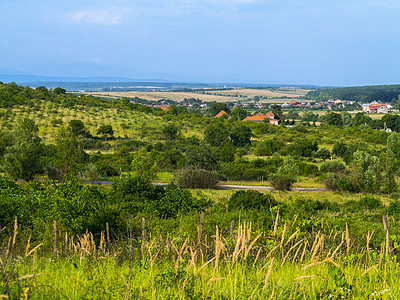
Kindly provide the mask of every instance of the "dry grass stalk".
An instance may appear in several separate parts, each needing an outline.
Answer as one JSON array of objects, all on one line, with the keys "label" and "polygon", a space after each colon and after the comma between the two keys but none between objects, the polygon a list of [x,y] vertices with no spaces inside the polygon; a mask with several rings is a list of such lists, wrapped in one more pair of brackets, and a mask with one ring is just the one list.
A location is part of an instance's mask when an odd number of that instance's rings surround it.
[{"label": "dry grass stalk", "polygon": [[234,225],[235,221],[234,223],[234,220],[231,221],[230,232],[230,239],[233,239]]},{"label": "dry grass stalk", "polygon": [[274,227],[273,234],[275,237],[276,233],[278,224],[279,216],[279,207],[277,213],[276,218],[274,223]]},{"label": "dry grass stalk", "polygon": [[265,280],[263,290],[265,290],[265,288],[266,288],[270,277],[272,273],[273,268],[274,258],[272,258],[270,264]]},{"label": "dry grass stalk", "polygon": [[57,229],[56,220],[54,220],[53,223],[53,253],[56,258],[58,256],[57,241]]},{"label": "dry grass stalk", "polygon": [[259,234],[250,244],[249,246],[245,248],[244,259],[246,259],[250,251],[256,242],[261,236],[261,234]]},{"label": "dry grass stalk", "polygon": [[333,258],[336,254],[337,252],[340,248],[344,242],[343,239],[341,242],[334,251],[330,257],[332,260]]},{"label": "dry grass stalk", "polygon": [[214,257],[208,261],[204,264],[202,264],[204,265],[200,267],[197,272],[201,272],[199,271],[208,265],[208,264],[215,260],[215,257]]},{"label": "dry grass stalk", "polygon": [[253,269],[255,266],[256,262],[257,262],[262,249],[261,247],[260,247],[257,253],[253,264]]},{"label": "dry grass stalk", "polygon": [[370,259],[370,252],[369,245],[373,235],[375,231],[375,228],[370,234],[369,230],[366,236],[366,246],[367,250],[368,260]]},{"label": "dry grass stalk", "polygon": [[[300,244],[295,253],[294,258],[293,256],[292,262],[296,262],[295,261],[300,250],[302,246],[302,244]],[[304,239],[302,241],[308,242]]]},{"label": "dry grass stalk", "polygon": [[296,243],[296,244],[292,246],[286,254],[281,264],[282,267],[285,262],[288,256],[292,249],[293,249],[301,243],[304,241],[302,240],[300,240],[300,241]]},{"label": "dry grass stalk", "polygon": [[296,232],[291,235],[287,241],[286,240],[285,246],[287,246],[291,240],[297,236],[300,231],[300,230],[299,228]]},{"label": "dry grass stalk", "polygon": [[311,279],[317,276],[318,275],[307,275],[299,277],[298,277],[294,279],[293,280],[297,281],[302,279],[311,278]]},{"label": "dry grass stalk", "polygon": [[215,266],[216,270],[218,268],[218,264],[220,256],[222,251],[225,246],[221,239],[219,235],[219,230],[217,225],[216,229],[216,233],[215,250]]},{"label": "dry grass stalk", "polygon": [[379,265],[376,265],[372,266],[363,272],[361,276],[359,277],[362,277],[368,273],[369,271],[374,270],[377,272],[378,272],[377,268],[375,268]]},{"label": "dry grass stalk", "polygon": [[305,256],[307,244],[308,244],[308,243],[307,239],[304,244],[304,246],[303,250],[300,260],[301,263],[303,261]]},{"label": "dry grass stalk", "polygon": [[322,250],[324,239],[324,235],[322,234],[319,239],[319,240],[314,249],[312,254],[311,261],[314,261],[315,260],[315,256],[317,255],[319,249],[320,251],[320,248],[322,252]]},{"label": "dry grass stalk", "polygon": [[282,232],[280,245],[282,252],[282,257],[283,255],[283,246],[286,230],[287,226],[285,222],[284,227],[283,232]]},{"label": "dry grass stalk", "polygon": [[25,257],[27,257],[27,254],[29,250],[30,246],[31,235],[30,233],[27,243],[25,253]]},{"label": "dry grass stalk", "polygon": [[17,217],[15,217],[14,227],[13,238],[12,243],[12,247],[14,248],[16,241],[16,237],[18,233],[18,224]]},{"label": "dry grass stalk", "polygon": [[26,252],[26,257],[28,257],[34,252],[41,246],[44,244],[42,243],[41,243],[38,245],[30,251],[27,253]]},{"label": "dry grass stalk", "polygon": [[39,276],[43,273],[37,273],[39,274],[34,274],[26,275],[19,277],[18,280],[21,280],[30,278],[38,276]]},{"label": "dry grass stalk", "polygon": [[349,236],[349,232],[348,225],[346,222],[346,230],[345,234],[346,244],[346,254],[348,254],[350,250],[351,245],[351,241]]},{"label": "dry grass stalk", "polygon": [[208,284],[212,283],[213,282],[226,279],[227,278],[211,278],[210,280],[209,278]]}]

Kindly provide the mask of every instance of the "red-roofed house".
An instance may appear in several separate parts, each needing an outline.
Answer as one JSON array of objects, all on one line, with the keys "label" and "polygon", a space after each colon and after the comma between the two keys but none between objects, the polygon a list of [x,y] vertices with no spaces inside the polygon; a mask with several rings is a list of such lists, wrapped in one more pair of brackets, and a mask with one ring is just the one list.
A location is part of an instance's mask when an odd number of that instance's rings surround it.
[{"label": "red-roofed house", "polygon": [[219,118],[226,115],[228,116],[228,114],[223,110],[222,110],[214,117]]}]

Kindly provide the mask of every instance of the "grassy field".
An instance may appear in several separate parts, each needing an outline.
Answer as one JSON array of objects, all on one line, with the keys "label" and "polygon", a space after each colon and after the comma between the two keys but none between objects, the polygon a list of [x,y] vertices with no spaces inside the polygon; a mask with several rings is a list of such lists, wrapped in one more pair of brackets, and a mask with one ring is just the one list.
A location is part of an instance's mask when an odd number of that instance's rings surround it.
[{"label": "grassy field", "polygon": [[[177,92],[173,91],[167,92],[141,92],[137,91],[125,92],[96,92],[86,93],[94,96],[112,98],[125,98],[123,97],[131,98],[138,97],[144,99],[155,101],[165,99],[180,102],[187,98],[198,98],[205,102],[230,102],[250,100],[255,96],[267,97],[271,99],[263,99],[259,100],[264,103],[281,103],[293,100],[292,98],[297,98],[306,94],[309,90],[299,89],[282,89],[275,90],[263,89],[234,89],[230,90],[204,91],[204,93],[188,92]],[[282,99],[272,99],[276,97],[285,97]],[[243,98],[244,95],[248,98]]]}]

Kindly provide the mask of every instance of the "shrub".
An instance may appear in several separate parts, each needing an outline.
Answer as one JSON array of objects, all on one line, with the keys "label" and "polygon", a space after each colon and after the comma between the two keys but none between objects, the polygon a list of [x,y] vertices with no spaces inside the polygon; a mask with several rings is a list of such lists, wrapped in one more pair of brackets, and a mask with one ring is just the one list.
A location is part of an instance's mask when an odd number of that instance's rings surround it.
[{"label": "shrub", "polygon": [[359,204],[360,208],[364,209],[375,210],[373,209],[378,209],[383,207],[383,203],[382,203],[381,199],[370,196],[364,196],[359,200]]},{"label": "shrub", "polygon": [[337,161],[326,161],[321,164],[320,169],[321,173],[328,173],[326,172],[336,173],[345,169],[345,166],[341,163]]},{"label": "shrub", "polygon": [[183,169],[176,174],[175,177],[179,185],[189,188],[207,188],[209,189],[217,187],[219,179],[218,173],[216,171],[212,171],[201,169],[189,168],[185,168],[187,169]]},{"label": "shrub", "polygon": [[272,194],[268,193],[263,194],[257,191],[253,190],[241,190],[234,193],[229,200],[228,205],[228,210],[243,209],[256,209],[269,208],[278,204],[274,198]]},{"label": "shrub", "polygon": [[271,181],[272,186],[276,189],[279,190],[289,190],[291,189],[293,184],[297,181],[297,175],[298,171],[297,166],[294,159],[290,156],[285,159],[284,164],[280,167],[278,169],[276,174],[272,176]]}]

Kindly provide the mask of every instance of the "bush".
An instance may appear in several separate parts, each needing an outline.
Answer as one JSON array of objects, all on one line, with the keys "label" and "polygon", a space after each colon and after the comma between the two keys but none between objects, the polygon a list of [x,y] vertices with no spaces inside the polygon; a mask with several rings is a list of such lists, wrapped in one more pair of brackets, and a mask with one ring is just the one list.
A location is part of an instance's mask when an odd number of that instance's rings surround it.
[{"label": "bush", "polygon": [[268,193],[263,194],[257,191],[253,190],[241,190],[234,193],[229,200],[228,205],[228,210],[243,209],[255,209],[270,208],[278,204],[274,198],[272,194]]},{"label": "bush", "polygon": [[359,201],[359,205],[361,209],[367,209],[372,210],[376,209],[383,208],[383,204],[381,200],[381,199],[370,196],[363,196]]},{"label": "bush", "polygon": [[337,161],[325,161],[327,162],[323,162],[320,167],[320,172],[323,173],[331,172],[332,173],[336,173],[345,169],[345,166],[341,163]]},{"label": "bush", "polygon": [[179,185],[189,188],[206,188],[211,189],[217,187],[219,179],[218,173],[216,171],[212,171],[201,169],[187,168],[183,169],[176,174],[175,177],[178,184]]}]

